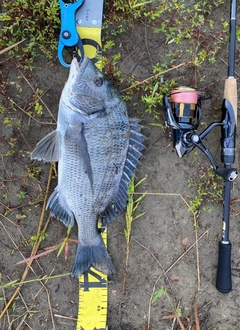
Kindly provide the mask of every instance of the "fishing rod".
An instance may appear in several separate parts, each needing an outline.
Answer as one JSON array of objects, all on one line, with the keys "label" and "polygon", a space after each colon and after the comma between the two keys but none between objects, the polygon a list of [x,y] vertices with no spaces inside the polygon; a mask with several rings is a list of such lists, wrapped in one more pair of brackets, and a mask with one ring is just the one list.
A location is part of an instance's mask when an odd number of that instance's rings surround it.
[{"label": "fishing rod", "polygon": [[[166,126],[173,128],[173,146],[180,158],[191,152],[195,148],[200,149],[208,158],[215,172],[224,179],[223,209],[222,232],[222,238],[219,243],[217,275],[216,280],[216,287],[219,292],[224,293],[230,292],[232,288],[231,269],[231,244],[229,240],[230,201],[232,182],[237,178],[238,174],[237,169],[231,166],[235,161],[235,140],[237,120],[237,83],[234,77],[235,65],[236,22],[236,15],[237,11],[236,0],[231,1],[229,57],[228,77],[225,81],[224,94],[224,99],[222,105],[222,116],[221,121],[211,123],[200,135],[196,132],[201,121],[202,113],[202,100],[207,98],[195,89],[187,87],[179,87],[164,97],[163,102]],[[221,161],[224,165],[219,167],[212,154],[203,140],[215,127],[221,127]]]},{"label": "fishing rod", "polygon": [[[226,112],[232,117],[229,127],[222,127],[222,148],[221,159],[224,164],[225,168],[230,168],[235,160],[235,140],[237,120],[237,83],[234,77],[235,67],[235,53],[236,31],[236,21],[237,7],[236,0],[232,0],[231,8],[230,31],[230,45],[229,54],[228,77],[225,82],[223,108],[223,113]],[[229,225],[230,203],[231,182],[225,180],[223,211],[223,220],[222,239],[219,243],[219,251],[218,266],[216,284],[218,291],[225,293],[230,292],[232,287],[231,270],[231,244],[229,241]]]}]

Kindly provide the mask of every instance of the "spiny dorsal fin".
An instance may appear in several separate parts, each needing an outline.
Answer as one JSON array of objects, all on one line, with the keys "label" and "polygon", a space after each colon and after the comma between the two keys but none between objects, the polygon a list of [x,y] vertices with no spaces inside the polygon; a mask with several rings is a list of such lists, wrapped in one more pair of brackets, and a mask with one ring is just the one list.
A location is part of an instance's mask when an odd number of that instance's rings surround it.
[{"label": "spiny dorsal fin", "polygon": [[139,120],[135,119],[130,119],[130,135],[129,146],[125,163],[123,170],[122,177],[119,186],[118,192],[101,216],[101,220],[104,227],[113,220],[124,211],[128,198],[127,189],[133,175],[136,170],[136,166],[140,163],[139,159],[142,155],[141,151],[145,149],[145,146],[141,143],[146,140],[146,137],[140,133],[142,126],[138,125]]}]

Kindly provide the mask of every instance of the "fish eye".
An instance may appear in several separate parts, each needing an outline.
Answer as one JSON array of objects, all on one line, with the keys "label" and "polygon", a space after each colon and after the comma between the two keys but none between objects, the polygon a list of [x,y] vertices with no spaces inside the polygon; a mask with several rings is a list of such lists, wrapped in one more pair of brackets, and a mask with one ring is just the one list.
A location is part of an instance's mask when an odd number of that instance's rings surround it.
[{"label": "fish eye", "polygon": [[103,79],[101,77],[97,76],[93,79],[94,84],[98,87],[100,87],[103,83]]}]

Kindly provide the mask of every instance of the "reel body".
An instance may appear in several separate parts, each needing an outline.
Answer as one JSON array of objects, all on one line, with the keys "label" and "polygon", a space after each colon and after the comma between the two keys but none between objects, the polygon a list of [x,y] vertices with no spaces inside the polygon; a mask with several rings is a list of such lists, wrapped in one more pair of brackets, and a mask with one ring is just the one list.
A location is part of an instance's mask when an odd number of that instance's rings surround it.
[{"label": "reel body", "polygon": [[173,90],[171,94],[165,96],[163,102],[164,107],[165,111],[165,122],[167,127],[173,127],[173,145],[179,157],[183,157],[183,156],[191,151],[194,147],[193,143],[186,138],[189,134],[194,132],[198,127],[200,123],[201,119],[202,112],[201,103],[201,98],[197,91],[191,88],[187,87],[180,87],[179,89]]},{"label": "reel body", "polygon": [[[202,100],[207,99],[202,97],[201,93],[190,87],[180,87],[172,91],[171,94],[165,95],[163,102],[165,113],[165,122],[167,127],[172,127],[173,131],[173,145],[179,157],[182,157],[192,151],[196,147],[202,151],[208,158],[217,174],[222,177],[227,181],[232,181],[236,179],[238,175],[237,170],[231,167],[235,160],[235,133],[236,127],[234,111],[231,104],[228,100],[224,99],[222,107],[222,117],[221,122],[214,122],[207,127],[201,134],[197,134],[196,130],[197,130],[201,121],[202,113]],[[219,167],[213,156],[203,141],[203,140],[210,132],[214,127],[218,127],[221,126],[221,160],[224,164],[224,167]]]}]

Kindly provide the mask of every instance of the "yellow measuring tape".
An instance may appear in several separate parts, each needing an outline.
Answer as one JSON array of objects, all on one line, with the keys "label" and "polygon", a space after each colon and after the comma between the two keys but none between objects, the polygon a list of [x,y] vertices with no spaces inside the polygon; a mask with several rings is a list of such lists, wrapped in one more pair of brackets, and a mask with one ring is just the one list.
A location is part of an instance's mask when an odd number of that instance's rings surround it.
[{"label": "yellow measuring tape", "polygon": [[[107,313],[108,299],[107,276],[91,267],[89,272],[82,275],[79,279],[80,288],[79,289],[79,304],[78,309],[77,330],[106,330]],[[105,229],[102,235],[105,245],[107,240],[107,230]]]},{"label": "yellow measuring tape", "polygon": [[[90,271],[79,277],[79,302],[78,309],[77,330],[106,330],[108,298],[107,276],[91,267]],[[94,0],[85,0],[84,5],[80,9],[81,16],[76,20],[79,24],[77,30],[83,43],[85,55],[95,61],[96,66],[100,69],[102,68],[101,57],[100,59],[102,49],[101,42],[101,23],[97,20],[102,18],[102,8],[99,8],[97,14],[100,16],[91,16],[91,4],[96,6],[96,1],[94,5]],[[102,234],[103,241],[107,246],[107,230],[106,227]],[[83,16],[85,19],[88,26],[84,26]]]}]

